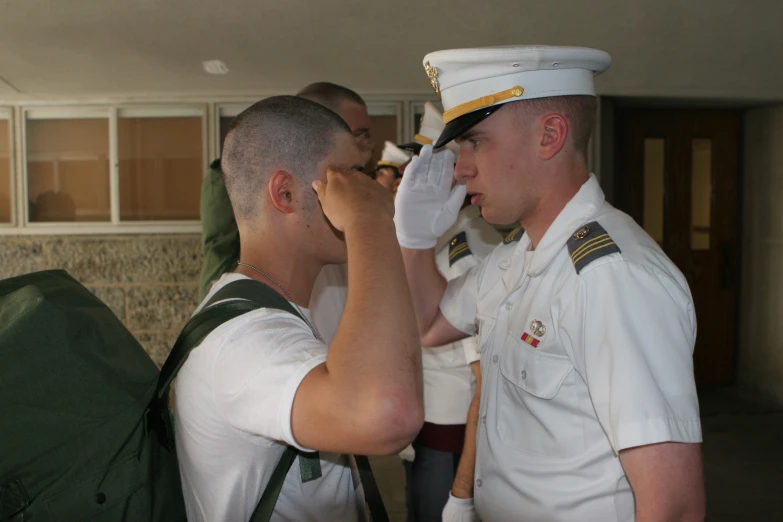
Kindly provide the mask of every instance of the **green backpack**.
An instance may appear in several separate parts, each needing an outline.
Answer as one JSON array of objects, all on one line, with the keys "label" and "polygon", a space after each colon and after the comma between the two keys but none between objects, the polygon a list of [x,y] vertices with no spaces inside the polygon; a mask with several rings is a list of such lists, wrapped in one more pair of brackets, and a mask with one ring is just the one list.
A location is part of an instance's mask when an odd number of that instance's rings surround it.
[{"label": "green backpack", "polygon": [[200,211],[202,226],[202,235],[201,239],[203,259],[199,283],[199,300],[203,300],[213,283],[219,279],[223,274],[234,270],[240,251],[239,232],[220,166],[220,159],[216,159],[209,167],[202,181],[200,207]]},{"label": "green backpack", "polygon": [[0,438],[0,521],[90,520],[95,521],[183,521],[185,514],[177,460],[173,447],[162,442],[172,426],[156,422],[163,417],[147,415],[158,381],[159,370],[133,336],[114,315],[107,306],[64,271],[45,271],[0,281]]},{"label": "green backpack", "polygon": [[[246,279],[226,285],[185,325],[160,372],[133,336],[101,301],[65,272],[56,269],[0,281],[0,402],[3,406],[0,435],[3,458],[0,462],[0,521],[89,520],[99,521],[184,521],[185,512],[168,400],[170,386],[191,351],[216,327],[249,311],[264,307],[280,309],[299,315],[285,299],[265,285]],[[286,476],[298,456],[302,481],[320,478],[318,454],[306,454],[289,446],[277,466],[249,522],[269,521]],[[388,518],[366,457],[356,457],[373,522],[386,522]]]}]

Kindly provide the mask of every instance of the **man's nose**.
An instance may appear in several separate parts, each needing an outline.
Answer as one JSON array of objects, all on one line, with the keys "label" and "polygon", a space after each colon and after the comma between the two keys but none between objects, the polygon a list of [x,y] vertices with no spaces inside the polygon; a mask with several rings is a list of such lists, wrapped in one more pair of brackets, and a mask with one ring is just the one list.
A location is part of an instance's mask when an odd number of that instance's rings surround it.
[{"label": "man's nose", "polygon": [[458,155],[454,173],[455,179],[462,181],[466,180],[466,179],[475,175],[475,165],[470,154],[460,150],[460,154]]}]

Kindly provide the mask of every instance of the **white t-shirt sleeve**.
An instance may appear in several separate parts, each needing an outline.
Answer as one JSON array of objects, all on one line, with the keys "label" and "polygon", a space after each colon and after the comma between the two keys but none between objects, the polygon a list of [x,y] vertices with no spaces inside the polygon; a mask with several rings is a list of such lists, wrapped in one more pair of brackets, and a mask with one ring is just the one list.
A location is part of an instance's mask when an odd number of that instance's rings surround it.
[{"label": "white t-shirt sleeve", "polygon": [[214,369],[214,389],[216,403],[229,423],[235,428],[246,433],[286,443],[302,450],[310,451],[297,443],[293,436],[291,426],[291,415],[295,394],[304,377],[315,367],[325,362],[327,349],[326,345],[314,337],[309,327],[300,319],[286,312],[265,309],[254,312],[252,318],[240,324],[223,344]]},{"label": "white t-shirt sleeve", "polygon": [[481,263],[473,266],[460,276],[449,281],[440,304],[441,313],[455,328],[469,335],[473,335],[477,332],[475,325],[477,313],[477,305],[480,276],[488,258]]},{"label": "white t-shirt sleeve", "polygon": [[690,295],[669,276],[637,264],[626,262],[611,262],[596,267],[582,274],[584,297],[583,320],[583,354],[576,354],[576,360],[584,360],[584,373],[597,415],[616,452],[628,448],[669,441],[692,443],[702,442],[701,429],[692,358],[696,333],[695,313]]}]

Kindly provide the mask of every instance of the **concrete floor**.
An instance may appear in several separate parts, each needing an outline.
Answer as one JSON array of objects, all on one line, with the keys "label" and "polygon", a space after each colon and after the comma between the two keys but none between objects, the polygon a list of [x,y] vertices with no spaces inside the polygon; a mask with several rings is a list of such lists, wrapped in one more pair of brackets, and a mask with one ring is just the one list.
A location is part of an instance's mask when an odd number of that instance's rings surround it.
[{"label": "concrete floor", "polygon": [[[778,407],[735,387],[700,391],[700,395],[704,440],[703,450],[707,493],[707,522],[783,522],[783,407]],[[378,457],[371,460],[390,518],[391,522],[405,522],[404,473],[400,459],[396,457]]]}]

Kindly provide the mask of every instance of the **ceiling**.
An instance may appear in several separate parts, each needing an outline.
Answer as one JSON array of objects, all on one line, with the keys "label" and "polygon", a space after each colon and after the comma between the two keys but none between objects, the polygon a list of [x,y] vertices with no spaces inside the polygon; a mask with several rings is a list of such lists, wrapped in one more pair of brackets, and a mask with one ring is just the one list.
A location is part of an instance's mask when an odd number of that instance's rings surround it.
[{"label": "ceiling", "polygon": [[[37,100],[168,97],[230,97],[293,92],[311,81],[330,80],[346,85],[362,93],[432,93],[420,63],[427,52],[447,48],[525,43],[590,46],[605,50],[613,56],[613,67],[596,81],[599,92],[608,95],[768,101],[783,101],[783,0],[565,0],[541,2],[514,0],[398,0],[394,2],[329,0],[0,0],[0,102],[12,103]],[[222,77],[205,74],[201,63],[213,59],[221,59],[231,71]]]}]

